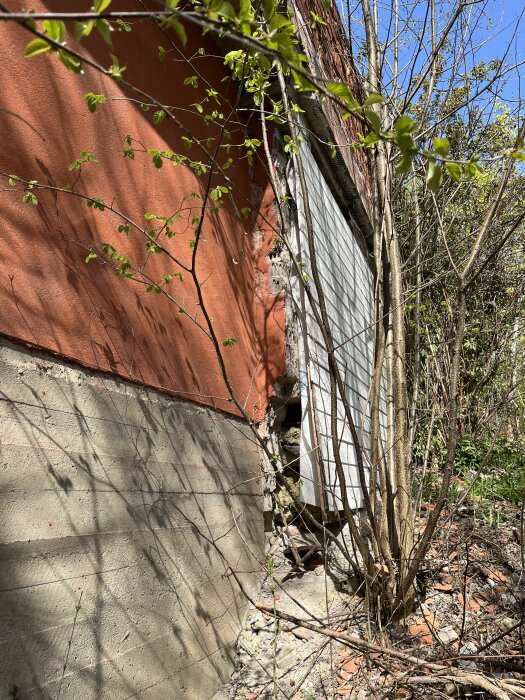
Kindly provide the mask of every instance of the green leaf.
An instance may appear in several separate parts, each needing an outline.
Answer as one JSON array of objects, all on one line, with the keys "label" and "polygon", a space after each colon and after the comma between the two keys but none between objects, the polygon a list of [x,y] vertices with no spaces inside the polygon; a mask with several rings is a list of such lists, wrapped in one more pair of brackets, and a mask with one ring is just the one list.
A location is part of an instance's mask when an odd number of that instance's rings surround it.
[{"label": "green leaf", "polygon": [[221,199],[223,194],[228,194],[229,192],[229,188],[224,186],[219,185],[211,190],[210,191],[210,198],[214,201]]},{"label": "green leaf", "polygon": [[448,155],[450,148],[450,141],[446,138],[434,138],[433,142],[434,144],[434,151],[440,156],[445,157]]},{"label": "green leaf", "polygon": [[89,35],[92,31],[95,25],[95,21],[91,20],[89,21],[76,21],[74,25],[74,32],[75,40],[78,42],[84,37]]},{"label": "green leaf", "polygon": [[96,253],[92,252],[88,254],[85,259],[85,263],[88,263],[93,260],[98,258],[98,256]]},{"label": "green leaf", "polygon": [[32,192],[26,192],[23,196],[23,202],[27,204],[37,205],[39,201],[37,196]]},{"label": "green leaf", "polygon": [[366,108],[375,104],[381,104],[385,102],[385,98],[381,95],[376,93],[371,93],[366,99],[362,106]]},{"label": "green leaf", "polygon": [[237,343],[237,339],[233,338],[225,338],[223,341],[223,346],[228,347],[232,347]]},{"label": "green leaf", "polygon": [[24,57],[29,58],[48,51],[51,49],[51,45],[48,42],[41,38],[37,38],[27,44],[24,51]]},{"label": "green leaf", "polygon": [[163,110],[159,110],[154,113],[153,120],[156,125],[161,124],[164,120],[166,116],[166,112]]},{"label": "green leaf", "polygon": [[112,0],[96,0],[92,8],[92,12],[95,13],[103,13],[109,6],[110,5]]},{"label": "green leaf", "polygon": [[370,132],[367,136],[362,139],[362,143],[365,148],[369,148],[374,145],[381,140],[381,138],[378,134],[374,132]]},{"label": "green leaf", "polygon": [[158,48],[158,57],[160,61],[164,61],[166,56],[166,51],[163,46],[159,45]]},{"label": "green leaf", "polygon": [[195,161],[190,161],[189,163],[189,167],[193,169],[198,176],[205,175],[208,171],[208,166],[200,161],[194,162]]},{"label": "green leaf", "polygon": [[129,272],[129,270],[131,267],[131,263],[126,259],[122,257],[118,258],[122,260],[119,266],[115,271],[115,274],[118,276],[134,279],[133,273]]},{"label": "green leaf", "polygon": [[278,31],[278,30],[290,25],[291,23],[289,18],[281,14],[275,14],[272,19],[269,26],[270,32]]},{"label": "green leaf", "polygon": [[445,168],[449,175],[456,181],[460,181],[462,172],[459,164],[451,162],[445,163]]},{"label": "green leaf", "polygon": [[82,152],[79,157],[79,158],[72,162],[68,167],[70,171],[78,169],[84,164],[90,162],[94,162],[94,163],[98,162],[97,156],[91,153],[87,152]]},{"label": "green leaf", "polygon": [[306,92],[315,92],[316,88],[309,80],[300,73],[299,74],[297,71],[291,70],[294,81],[294,86],[301,91]]},{"label": "green leaf", "polygon": [[429,161],[427,167],[426,181],[429,188],[433,193],[437,192],[441,186],[443,173],[442,170],[442,166],[440,165],[435,166],[431,161]]},{"label": "green leaf", "polygon": [[126,66],[120,66],[118,58],[115,55],[111,54],[112,64],[109,68],[108,71],[111,76],[117,80],[122,79],[122,73],[126,70]]},{"label": "green leaf", "polygon": [[95,94],[91,92],[84,95],[84,100],[86,101],[88,108],[91,113],[95,112],[98,104],[103,104],[106,100],[105,96],[101,94]]},{"label": "green leaf", "polygon": [[223,2],[218,10],[218,14],[222,17],[229,20],[235,20],[236,16],[235,10],[230,2]]},{"label": "green leaf", "polygon": [[185,46],[187,42],[187,38],[186,31],[182,23],[177,18],[171,17],[168,22],[169,26],[174,29],[182,45]]},{"label": "green leaf", "polygon": [[240,0],[239,11],[239,19],[242,21],[250,20],[253,16],[251,0]]},{"label": "green leaf", "polygon": [[97,29],[103,38],[106,43],[110,45],[112,44],[111,34],[112,28],[108,21],[104,19],[100,20],[96,20],[95,25]]},{"label": "green leaf", "polygon": [[264,7],[264,15],[265,19],[269,22],[272,18],[276,11],[278,4],[278,0],[265,0]]},{"label": "green leaf", "polygon": [[510,156],[519,162],[525,162],[525,153],[523,149],[514,149],[510,154]]},{"label": "green leaf", "polygon": [[163,252],[162,248],[153,240],[148,240],[145,245],[146,250],[155,254],[162,254]]},{"label": "green leaf", "polygon": [[184,85],[190,85],[194,88],[198,88],[198,76],[194,75],[185,78],[183,82]]},{"label": "green leaf", "polygon": [[430,159],[427,163],[426,167],[425,176],[425,181],[428,185],[429,180],[430,181],[434,174],[435,168],[435,161]]},{"label": "green leaf", "polygon": [[365,110],[364,115],[369,123],[373,131],[377,134],[381,131],[381,123],[379,115],[375,112],[371,110]]},{"label": "green leaf", "polygon": [[465,169],[465,174],[468,179],[475,179],[481,172],[481,167],[473,160],[466,164]]},{"label": "green leaf", "polygon": [[66,27],[64,21],[50,19],[42,21],[42,25],[45,32],[49,37],[51,39],[58,43],[62,43],[66,34]]},{"label": "green leaf", "polygon": [[411,134],[415,132],[417,128],[417,124],[412,118],[405,114],[399,117],[395,124],[394,128],[397,135],[406,135]]},{"label": "green leaf", "polygon": [[284,147],[284,151],[288,153],[292,153],[296,154],[299,152],[299,148],[297,143],[288,135],[285,135],[284,138],[285,145]]},{"label": "green leaf", "polygon": [[410,170],[412,163],[412,156],[406,153],[401,160],[397,164],[395,168],[395,172],[400,175],[406,173]]},{"label": "green leaf", "polygon": [[79,42],[84,35],[85,27],[86,29],[87,22],[83,21],[75,21],[74,26],[74,36],[76,41]]},{"label": "green leaf", "polygon": [[104,211],[106,205],[105,205],[104,201],[100,198],[94,198],[87,200],[87,206],[90,208],[97,209],[101,211]]},{"label": "green leaf", "polygon": [[60,60],[67,69],[70,70],[76,74],[83,74],[82,63],[77,57],[72,55],[66,50],[60,49],[58,52],[58,56]]},{"label": "green leaf", "polygon": [[126,135],[124,138],[124,142],[122,148],[122,153],[123,157],[126,157],[133,161],[135,157],[135,151],[132,145],[132,140],[130,135]]},{"label": "green leaf", "polygon": [[403,155],[415,156],[418,152],[417,146],[416,146],[413,138],[410,134],[406,133],[401,133],[396,136],[396,141],[399,148]]},{"label": "green leaf", "polygon": [[360,107],[359,103],[355,98],[348,86],[342,83],[327,83],[326,89],[334,95],[345,101],[347,105],[350,110],[355,110]]},{"label": "green leaf", "polygon": [[310,11],[311,18],[312,20],[312,24],[311,22],[313,29],[318,24],[322,25],[326,25],[327,23],[318,15],[312,11]]},{"label": "green leaf", "polygon": [[132,28],[130,24],[126,22],[119,18],[119,19],[116,20],[116,24],[118,25],[118,31],[132,32]]}]

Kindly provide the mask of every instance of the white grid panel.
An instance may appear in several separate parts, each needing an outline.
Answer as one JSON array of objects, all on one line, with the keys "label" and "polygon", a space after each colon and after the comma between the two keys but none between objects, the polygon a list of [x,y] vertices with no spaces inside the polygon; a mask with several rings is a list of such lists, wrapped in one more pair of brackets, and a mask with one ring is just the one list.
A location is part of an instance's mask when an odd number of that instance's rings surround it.
[{"label": "white grid panel", "polygon": [[[301,152],[314,230],[317,264],[323,284],[326,306],[336,347],[342,344],[337,354],[345,377],[346,395],[353,412],[353,417],[366,449],[369,444],[369,424],[368,395],[371,378],[373,355],[373,275],[364,253],[336,201],[308,146],[303,142]],[[311,308],[296,283],[294,294],[302,312],[299,355],[303,417],[302,421],[301,468],[301,498],[306,504],[321,505],[315,461],[315,450],[317,445],[327,488],[334,496],[328,500],[330,511],[341,507],[340,493],[333,452],[330,401],[330,382],[322,334],[316,322]],[[362,507],[362,497],[357,470],[355,451],[342,406],[338,405],[337,435],[350,504],[355,507]],[[290,184],[298,209],[298,245],[306,275],[310,270],[306,224],[304,214],[304,199],[294,167],[290,177]],[[317,437],[313,426],[317,424]]]}]

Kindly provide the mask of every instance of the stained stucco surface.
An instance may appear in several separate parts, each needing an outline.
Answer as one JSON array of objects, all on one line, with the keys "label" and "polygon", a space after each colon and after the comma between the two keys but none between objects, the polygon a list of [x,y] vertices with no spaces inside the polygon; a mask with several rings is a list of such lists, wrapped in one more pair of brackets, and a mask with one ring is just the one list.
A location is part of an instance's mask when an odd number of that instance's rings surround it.
[{"label": "stained stucco surface", "polygon": [[[173,254],[186,264],[190,261],[191,218],[200,213],[200,199],[183,199],[192,192],[202,195],[207,181],[185,166],[166,164],[159,170],[152,164],[151,155],[139,152],[145,148],[167,149],[206,161],[207,153],[195,146],[186,151],[181,137],[218,138],[218,127],[206,126],[189,105],[202,100],[210,83],[226,98],[218,108],[227,114],[229,101],[235,99],[236,87],[221,81],[225,74],[221,56],[210,38],[204,41],[188,26],[187,56],[203,44],[213,56],[197,58],[193,67],[185,63],[174,33],[167,37],[159,28],[141,21],[135,24],[131,33],[114,32],[112,48],[92,36],[82,48],[86,55],[107,68],[112,51],[127,68],[123,76],[165,104],[175,105],[174,115],[186,126],[186,132],[167,118],[162,125],[153,125],[154,108],[144,113],[138,103],[147,100],[85,66],[85,75],[77,76],[66,70],[52,54],[24,60],[23,51],[31,36],[21,28],[3,21],[0,27],[0,121],[2,137],[0,171],[74,190],[104,200],[144,227],[144,213],[166,216],[182,209],[182,218],[175,222],[176,237],[167,242]],[[146,263],[145,271],[154,282],[181,269],[164,255],[145,255],[144,238],[134,232],[127,237],[117,232],[122,216],[89,208],[76,196],[39,191],[39,206],[23,205],[21,193],[2,192],[2,234],[0,238],[0,333],[82,363],[225,411],[233,411],[212,346],[200,329],[165,298],[145,291],[146,287],[115,276],[100,260],[87,265],[82,262],[93,246],[107,241],[136,265]],[[284,371],[284,320],[282,298],[269,295],[267,255],[274,237],[272,199],[267,179],[254,173],[237,147],[229,153],[235,165],[228,170],[233,194],[217,217],[207,217],[196,266],[205,301],[219,338],[236,338],[236,345],[223,351],[237,396],[256,419],[262,417],[274,379]],[[184,283],[175,278],[170,288],[174,298],[200,323],[204,320],[191,279],[186,273]],[[68,167],[84,150],[95,154],[100,162],[70,173]],[[106,95],[107,102],[90,115],[83,97],[88,92]],[[262,216],[239,222],[233,211],[259,204]],[[124,136],[130,134],[137,151],[134,161],[120,155]],[[244,125],[231,125],[233,145],[244,142]],[[201,76],[198,90],[183,84],[184,78],[196,72]],[[71,9],[58,2],[32,5],[32,9]],[[158,60],[158,44],[168,51],[165,61]],[[227,153],[219,148],[219,162],[227,161]],[[130,2],[126,9],[142,9],[142,4]]]},{"label": "stained stucco surface", "polygon": [[21,698],[44,700],[119,700],[135,698],[161,700],[210,698],[231,670],[233,645],[246,603],[228,570],[223,555],[238,573],[247,590],[255,584],[256,558],[262,556],[262,522],[258,451],[239,421],[212,410],[168,398],[151,389],[142,388],[107,375],[92,373],[3,341],[0,345],[0,513],[0,700],[8,700],[8,685],[17,683]]}]

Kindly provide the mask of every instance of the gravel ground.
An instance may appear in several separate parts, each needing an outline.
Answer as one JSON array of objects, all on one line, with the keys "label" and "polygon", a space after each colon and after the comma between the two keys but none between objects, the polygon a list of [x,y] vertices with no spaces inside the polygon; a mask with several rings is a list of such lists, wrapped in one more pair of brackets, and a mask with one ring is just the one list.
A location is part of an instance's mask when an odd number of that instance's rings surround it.
[{"label": "gravel ground", "polygon": [[[418,599],[416,609],[405,621],[380,630],[372,624],[365,613],[363,600],[351,592],[339,560],[329,550],[327,567],[322,555],[313,555],[305,571],[297,570],[281,536],[276,536],[268,554],[272,562],[272,575],[267,576],[258,600],[294,616],[333,628],[338,628],[381,645],[388,645],[422,659],[455,659],[454,663],[467,670],[484,671],[491,677],[525,679],[516,669],[525,665],[525,579],[521,567],[521,550],[515,528],[507,524],[494,529],[472,519],[467,512],[443,527],[418,579]],[[335,640],[284,621],[277,622],[269,615],[251,607],[238,640],[235,670],[229,684],[218,692],[212,700],[316,700],[326,698],[348,698],[354,700],[373,698],[425,698],[468,697],[479,699],[490,696],[464,687],[460,690],[452,683],[431,687],[403,683],[409,675],[425,673],[406,664],[386,661],[379,653],[364,657]],[[457,656],[495,656],[495,665]],[[294,541],[302,542],[304,533],[293,527]]]}]

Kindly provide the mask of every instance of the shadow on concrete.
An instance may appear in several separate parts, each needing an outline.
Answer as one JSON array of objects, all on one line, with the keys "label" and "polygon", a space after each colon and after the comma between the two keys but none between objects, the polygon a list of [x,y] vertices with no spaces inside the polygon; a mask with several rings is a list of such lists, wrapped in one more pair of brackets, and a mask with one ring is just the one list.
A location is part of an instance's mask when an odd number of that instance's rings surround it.
[{"label": "shadow on concrete", "polygon": [[[229,570],[235,570],[248,590],[257,578],[263,542],[258,452],[240,422],[213,411],[163,397],[152,390],[141,389],[105,375],[93,375],[35,352],[31,353],[5,342],[2,348],[2,387],[0,398],[2,421],[2,492],[6,499],[0,556],[0,612],[3,654],[0,698],[6,698],[6,686],[13,681],[21,688],[21,698],[98,698],[165,697],[209,697],[231,667],[233,645],[246,603]],[[74,628],[75,608],[82,593],[81,607]]]}]

